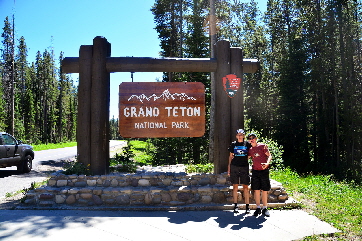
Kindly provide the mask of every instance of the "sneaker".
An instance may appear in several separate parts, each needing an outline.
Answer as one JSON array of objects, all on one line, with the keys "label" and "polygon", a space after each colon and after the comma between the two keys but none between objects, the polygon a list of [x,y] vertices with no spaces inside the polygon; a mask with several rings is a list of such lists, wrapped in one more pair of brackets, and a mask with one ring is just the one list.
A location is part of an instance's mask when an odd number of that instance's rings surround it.
[{"label": "sneaker", "polygon": [[262,214],[265,216],[270,217],[270,214],[267,208],[266,208],[262,210]]},{"label": "sneaker", "polygon": [[250,208],[246,208],[245,213],[246,214],[250,214]]},{"label": "sneaker", "polygon": [[261,209],[259,208],[257,208],[254,213],[254,214],[252,215],[257,216],[261,214]]},{"label": "sneaker", "polygon": [[239,207],[234,207],[234,211],[232,212],[236,213],[239,213],[238,208]]}]

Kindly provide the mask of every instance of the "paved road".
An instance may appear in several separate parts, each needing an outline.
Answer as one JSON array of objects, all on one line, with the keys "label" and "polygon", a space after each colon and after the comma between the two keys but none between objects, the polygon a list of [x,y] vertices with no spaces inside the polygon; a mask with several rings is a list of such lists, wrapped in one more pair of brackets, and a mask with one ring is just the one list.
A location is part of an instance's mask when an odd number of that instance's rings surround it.
[{"label": "paved road", "polygon": [[[39,165],[47,165],[56,166],[62,165],[61,160],[69,160],[70,158],[74,158],[77,154],[77,147],[65,147],[67,148],[51,149],[52,150],[36,151],[35,154],[35,158],[33,161],[33,169],[30,173],[20,174],[16,171],[16,167],[0,168],[0,198],[4,198],[7,193],[13,193],[30,187],[32,182],[41,182],[48,177],[48,173],[39,170]],[[124,141],[110,141],[110,148],[120,145],[124,145]]]},{"label": "paved road", "polygon": [[208,241],[235,240],[280,241],[298,240],[304,237],[313,235],[334,233],[339,231],[330,225],[301,210],[270,210],[271,216],[267,218],[263,216],[255,217],[251,215],[235,215],[230,211],[116,211],[55,210],[0,210],[0,240],[4,241],[35,240],[50,240],[54,241],[71,240],[132,240],[136,241],[145,240],[193,240],[197,241],[204,240]]},{"label": "paved road", "polygon": [[40,165],[45,165],[49,162],[50,163],[55,162],[61,160],[68,160],[76,157],[77,153],[77,146],[73,146],[75,147],[70,147],[55,149],[46,150],[42,151],[36,151],[35,154],[35,158],[33,161],[33,167],[36,171],[37,166]]},{"label": "paved road", "polygon": [[[57,149],[53,149],[35,152],[35,158],[33,162],[34,170],[39,165],[45,165],[50,162],[51,163],[55,161],[63,160],[67,160],[73,158],[75,158],[77,154],[77,147],[75,146],[73,147],[61,148]],[[119,145],[123,145],[124,141],[117,141],[111,140],[110,143],[110,148],[112,148]]]}]

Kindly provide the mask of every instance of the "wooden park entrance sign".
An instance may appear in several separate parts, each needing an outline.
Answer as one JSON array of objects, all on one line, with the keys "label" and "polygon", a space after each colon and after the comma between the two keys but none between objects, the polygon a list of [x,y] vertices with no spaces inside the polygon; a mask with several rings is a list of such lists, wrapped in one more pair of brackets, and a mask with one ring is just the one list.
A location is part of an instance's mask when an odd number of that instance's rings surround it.
[{"label": "wooden park entrance sign", "polygon": [[[231,141],[235,139],[235,130],[243,127],[244,120],[243,111],[243,89],[241,83],[237,94],[230,98],[225,92],[223,84],[223,77],[232,74],[242,79],[243,73],[255,73],[259,67],[258,61],[251,59],[243,59],[241,48],[231,48],[229,41],[224,40],[217,42],[215,48],[216,58],[210,59],[206,58],[198,59],[172,58],[148,58],[126,57],[111,57],[111,44],[103,37],[95,37],[92,45],[81,45],[78,57],[65,57],[62,62],[62,73],[79,73],[78,100],[77,139],[78,160],[86,165],[90,164],[91,170],[95,175],[109,174],[109,113],[110,91],[110,73],[115,72],[214,72],[215,80],[215,91],[211,101],[215,103],[213,134],[214,150],[208,154],[213,156],[215,173],[221,173],[227,170],[228,160],[228,147]],[[176,108],[176,116],[180,113]],[[169,109],[172,114],[174,109]]]}]

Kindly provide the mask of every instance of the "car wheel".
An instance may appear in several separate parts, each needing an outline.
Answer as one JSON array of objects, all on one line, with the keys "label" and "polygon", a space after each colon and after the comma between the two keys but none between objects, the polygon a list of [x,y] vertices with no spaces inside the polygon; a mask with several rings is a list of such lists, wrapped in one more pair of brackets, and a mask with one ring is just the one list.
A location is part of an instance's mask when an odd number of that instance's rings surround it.
[{"label": "car wheel", "polygon": [[24,159],[22,163],[18,166],[17,167],[17,171],[23,173],[27,173],[31,171],[32,167],[32,157],[29,155],[27,155]]}]

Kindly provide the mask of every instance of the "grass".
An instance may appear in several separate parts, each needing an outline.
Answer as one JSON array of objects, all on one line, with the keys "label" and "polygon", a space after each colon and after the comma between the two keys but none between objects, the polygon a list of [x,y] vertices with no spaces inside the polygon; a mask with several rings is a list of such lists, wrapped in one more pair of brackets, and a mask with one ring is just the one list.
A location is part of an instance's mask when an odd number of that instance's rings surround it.
[{"label": "grass", "polygon": [[332,240],[360,240],[362,237],[362,231],[361,227],[362,221],[362,208],[361,201],[362,187],[352,182],[336,181],[332,175],[299,175],[289,169],[271,172],[271,178],[282,183],[288,192],[293,198],[302,203],[304,209],[311,214],[341,230],[341,233],[336,233],[333,237],[313,236],[305,238],[305,240],[321,240],[325,239]]},{"label": "grass", "polygon": [[133,140],[131,142],[130,140],[131,151],[132,149],[134,155],[134,160],[138,163],[145,165],[150,165],[148,164],[152,163],[152,157],[150,154],[153,148],[153,146],[151,143],[143,141]]},{"label": "grass", "polygon": [[[138,164],[145,165],[152,165],[152,157],[151,153],[152,153],[154,147],[153,146],[150,142],[146,141],[132,140],[134,141],[130,141],[131,151],[135,154],[134,159]],[[202,164],[186,165],[186,172],[191,173],[209,173],[213,172],[214,165],[209,163],[207,164]]]},{"label": "grass", "polygon": [[52,144],[54,143],[46,144],[32,145],[34,149],[34,151],[39,151],[43,150],[54,149],[68,147],[72,147],[77,145],[77,142],[68,142],[66,143],[62,143]]}]

